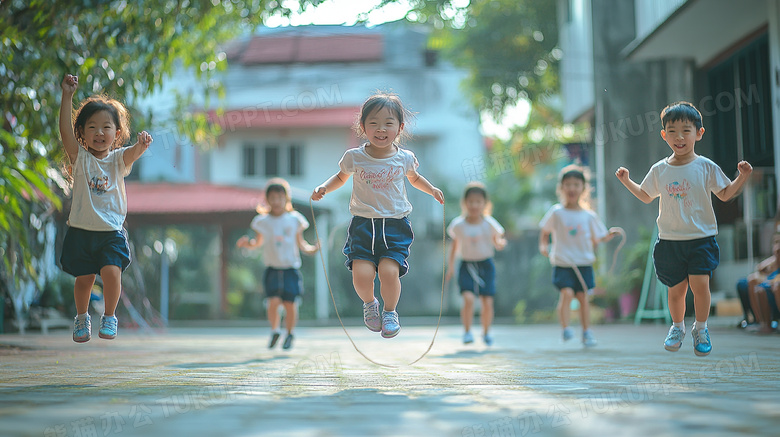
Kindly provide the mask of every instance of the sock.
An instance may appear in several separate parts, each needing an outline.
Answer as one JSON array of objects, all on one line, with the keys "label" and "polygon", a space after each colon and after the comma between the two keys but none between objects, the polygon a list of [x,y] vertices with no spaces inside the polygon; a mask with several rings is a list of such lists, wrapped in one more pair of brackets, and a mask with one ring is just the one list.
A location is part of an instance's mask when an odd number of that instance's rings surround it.
[{"label": "sock", "polygon": [[77,314],[77,317],[78,319],[83,321],[84,320],[88,317],[88,313],[83,313],[85,314]]},{"label": "sock", "polygon": [[364,302],[363,305],[366,306],[370,305],[376,302],[377,304],[378,302],[378,301],[375,296],[374,301],[368,302]]},{"label": "sock", "polygon": [[701,322],[697,320],[695,323],[694,328],[698,330],[707,328],[707,322],[706,320],[702,322]]},{"label": "sock", "polygon": [[684,321],[682,321],[678,323],[673,323],[673,326],[680,328],[684,332],[686,331]]}]

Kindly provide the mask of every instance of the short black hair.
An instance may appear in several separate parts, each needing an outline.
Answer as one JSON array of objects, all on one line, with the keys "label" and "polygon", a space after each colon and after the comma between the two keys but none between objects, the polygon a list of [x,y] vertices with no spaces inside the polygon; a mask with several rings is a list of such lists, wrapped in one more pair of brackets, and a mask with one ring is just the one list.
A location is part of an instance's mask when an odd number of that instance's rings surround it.
[{"label": "short black hair", "polygon": [[560,177],[560,182],[563,183],[567,179],[572,178],[581,180],[584,184],[586,182],[586,178],[583,171],[578,168],[568,168],[570,167],[565,168]]},{"label": "short black hair", "polygon": [[702,116],[698,109],[696,109],[694,105],[685,101],[679,101],[666,106],[662,111],[660,115],[663,129],[666,129],[667,124],[676,121],[688,121],[693,123],[697,130],[703,128]]}]

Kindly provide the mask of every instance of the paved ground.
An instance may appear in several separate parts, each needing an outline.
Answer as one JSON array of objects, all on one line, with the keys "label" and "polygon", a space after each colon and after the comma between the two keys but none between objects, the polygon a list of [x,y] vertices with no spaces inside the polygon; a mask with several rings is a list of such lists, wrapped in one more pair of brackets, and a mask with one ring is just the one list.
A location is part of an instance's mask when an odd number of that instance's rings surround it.
[{"label": "paved ground", "polygon": [[371,357],[400,368],[384,368],[369,363],[355,351],[340,328],[301,328],[293,350],[266,350],[267,328],[179,328],[155,335],[122,331],[114,342],[96,338],[81,346],[70,341],[70,332],[59,330],[47,335],[0,335],[0,435],[5,436],[315,436],[624,436],[780,436],[780,335],[756,336],[738,330],[723,322],[711,328],[715,351],[707,358],[694,357],[689,335],[681,352],[669,353],[660,347],[667,328],[657,324],[596,326],[598,347],[586,350],[577,344],[560,344],[558,328],[552,325],[497,326],[495,346],[461,345],[459,326],[443,326],[429,355],[413,366],[405,366],[428,348],[434,326],[405,327],[397,339],[385,340],[359,327],[347,328],[360,348]]}]

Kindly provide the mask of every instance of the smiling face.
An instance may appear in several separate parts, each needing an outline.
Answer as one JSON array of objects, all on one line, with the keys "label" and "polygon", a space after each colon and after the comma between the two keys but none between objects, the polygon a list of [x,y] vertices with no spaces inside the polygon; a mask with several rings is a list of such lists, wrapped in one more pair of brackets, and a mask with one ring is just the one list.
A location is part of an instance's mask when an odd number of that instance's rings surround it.
[{"label": "smiling face", "polygon": [[475,191],[476,192],[471,192],[465,197],[464,202],[465,207],[468,218],[474,219],[482,217],[484,215],[487,204],[487,200],[483,194]]},{"label": "smiling face", "polygon": [[702,139],[704,131],[703,127],[697,129],[692,121],[680,119],[682,120],[671,121],[666,124],[665,129],[661,131],[662,137],[672,150],[674,154],[674,158],[683,162],[687,162],[695,158],[694,147],[696,142]]},{"label": "smiling face", "polygon": [[570,207],[574,207],[579,205],[579,201],[585,189],[585,185],[582,179],[575,177],[567,177],[561,181],[560,191],[562,195],[565,206]]},{"label": "smiling face", "polygon": [[100,158],[107,156],[115,141],[119,131],[111,114],[107,111],[97,111],[88,118],[83,128],[83,138],[84,144],[93,155]]},{"label": "smiling face", "polygon": [[267,193],[266,197],[266,201],[270,209],[269,213],[274,216],[278,216],[283,214],[286,210],[287,202],[288,200],[285,192],[275,190]]},{"label": "smiling face", "polygon": [[393,150],[391,146],[400,133],[403,128],[404,124],[400,122],[397,115],[386,106],[371,112],[361,126],[371,146],[377,149],[377,151],[386,151],[391,154]]}]

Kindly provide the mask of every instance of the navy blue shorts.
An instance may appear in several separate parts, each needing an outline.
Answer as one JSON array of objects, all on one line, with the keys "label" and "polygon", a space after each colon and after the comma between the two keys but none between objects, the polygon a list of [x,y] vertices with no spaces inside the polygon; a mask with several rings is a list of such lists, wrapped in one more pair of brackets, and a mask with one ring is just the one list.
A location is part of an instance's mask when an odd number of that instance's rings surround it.
[{"label": "navy blue shorts", "polygon": [[347,239],[343,252],[347,259],[345,264],[351,272],[353,260],[364,260],[372,262],[377,267],[381,258],[388,258],[396,261],[399,265],[399,277],[405,276],[409,268],[407,261],[410,251],[410,247],[414,239],[410,220],[406,217],[399,219],[386,218],[370,219],[354,215],[349,225]]},{"label": "navy blue shorts", "polygon": [[278,297],[287,302],[294,302],[297,297],[303,294],[302,276],[298,269],[293,268],[287,269],[280,269],[269,267],[265,270],[264,277],[264,282],[265,292],[267,297]]},{"label": "navy blue shorts", "polygon": [[62,254],[60,260],[62,270],[76,277],[94,274],[99,274],[103,266],[112,265],[119,266],[123,272],[131,263],[131,258],[126,230],[112,231],[91,231],[73,227],[68,227],[64,240]]},{"label": "navy blue shorts", "polygon": [[719,264],[719,247],[714,237],[707,237],[698,239],[677,241],[669,240],[657,240],[653,252],[653,258],[656,274],[660,282],[669,287],[679,284],[691,275],[711,275]]},{"label": "navy blue shorts", "polygon": [[462,261],[459,270],[459,285],[461,292],[470,291],[478,295],[487,296],[495,296],[495,285],[496,281],[495,266],[492,258],[481,261]]},{"label": "navy blue shorts", "polygon": [[[552,278],[554,284],[560,291],[564,288],[571,288],[575,293],[580,292],[584,292],[582,285],[573,268],[557,266],[553,266]],[[589,290],[595,287],[594,273],[592,266],[577,266],[578,269],[583,279]]]}]

